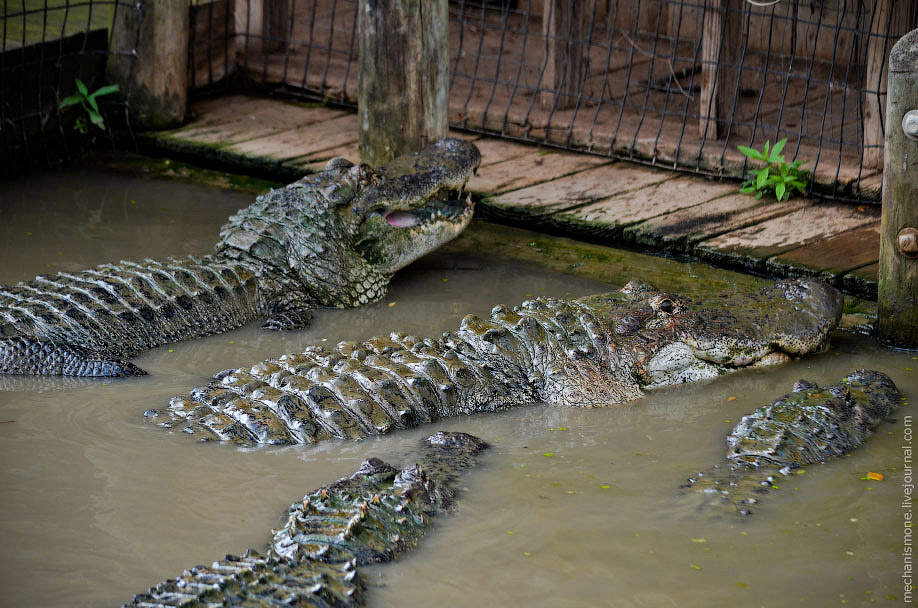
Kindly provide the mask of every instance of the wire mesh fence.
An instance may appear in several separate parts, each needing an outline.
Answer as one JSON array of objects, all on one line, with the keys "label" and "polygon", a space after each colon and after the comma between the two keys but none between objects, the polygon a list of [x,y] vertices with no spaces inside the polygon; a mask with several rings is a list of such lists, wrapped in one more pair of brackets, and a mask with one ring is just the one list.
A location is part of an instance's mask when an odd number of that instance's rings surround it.
[{"label": "wire mesh fence", "polygon": [[[814,174],[814,193],[837,199],[876,200],[881,185],[886,56],[896,40],[918,23],[918,0],[782,0],[767,2],[736,0],[454,0],[450,2],[450,121],[454,127],[552,146],[638,161],[703,174],[747,177],[756,168],[736,149],[740,144],[757,148],[787,137],[786,159],[805,161]],[[272,90],[354,106],[357,98],[357,0],[190,0],[189,82],[195,91],[236,86],[241,80]],[[92,91],[105,82],[105,62],[133,57],[132,44],[112,44],[110,25],[117,11],[143,11],[144,2],[121,0],[6,0],[0,13],[3,46],[0,55],[0,125],[4,171],[46,163],[62,150],[65,156],[85,140],[72,130],[75,108],[61,110],[61,100],[75,92],[77,77]],[[127,119],[127,107],[113,97],[104,104],[108,117]]]},{"label": "wire mesh fence", "polygon": [[[742,0],[460,0],[450,2],[450,121],[454,127],[553,146],[628,159],[703,174],[747,177],[754,168],[736,148],[739,144],[758,148],[787,137],[786,159],[805,161],[813,172],[815,193],[835,199],[876,200],[881,184],[886,57],[895,41],[918,23],[918,2],[911,0],[780,0],[771,3]],[[259,2],[236,0],[234,15],[236,59],[242,75],[258,85],[354,105],[357,98],[357,0],[286,0]],[[225,73],[229,52],[214,61],[215,50],[197,45],[193,49],[197,86],[214,83],[213,75]],[[216,0],[210,15],[221,13]]]},{"label": "wire mesh fence", "polygon": [[142,11],[142,4],[116,0],[5,0],[0,9],[0,30],[2,37],[0,48],[0,168],[0,174],[14,174],[76,156],[92,138],[103,132],[91,121],[93,116],[82,103],[63,103],[68,96],[81,96],[80,83],[86,88],[81,97],[87,106],[100,116],[104,124],[127,124],[127,107],[120,96],[111,95],[91,97],[106,83],[105,67],[114,54],[132,63],[136,39],[120,46],[121,51],[112,51],[110,25],[119,11]]}]

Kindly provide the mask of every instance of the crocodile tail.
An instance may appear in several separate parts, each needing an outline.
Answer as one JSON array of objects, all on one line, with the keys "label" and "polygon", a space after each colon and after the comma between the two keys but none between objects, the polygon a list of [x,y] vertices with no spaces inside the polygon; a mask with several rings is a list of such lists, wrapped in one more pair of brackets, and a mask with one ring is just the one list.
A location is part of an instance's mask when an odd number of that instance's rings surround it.
[{"label": "crocodile tail", "polygon": [[452,508],[453,502],[443,498],[455,496],[455,481],[461,471],[477,463],[477,455],[489,446],[481,440],[468,434],[441,432],[427,439],[418,463],[399,470],[376,458],[370,458],[352,475],[308,494],[288,508],[285,524],[276,533],[266,556],[250,550],[239,556],[229,555],[210,566],[197,566],[134,597],[130,607],[163,608],[198,606],[249,606],[253,607],[308,606],[323,608],[342,608],[363,605],[365,586],[357,568],[366,564],[389,561],[414,546],[430,527],[432,517]]},{"label": "crocodile tail", "polygon": [[743,417],[727,438],[727,466],[716,467],[690,478],[686,486],[704,495],[707,503],[721,504],[727,510],[748,516],[753,505],[771,489],[779,487],[782,479],[803,471],[802,466],[824,462],[849,453],[863,444],[873,429],[878,425],[905,399],[890,378],[881,372],[856,369],[839,383],[821,388],[813,382],[801,380],[794,385],[793,391]]},{"label": "crocodile tail", "polygon": [[145,415],[164,428],[189,433],[205,440],[212,439],[242,443],[294,444],[315,442],[330,438],[360,438],[433,421],[448,416],[477,411],[484,407],[496,409],[509,400],[510,390],[484,366],[477,365],[456,349],[454,341],[425,339],[394,333],[387,337],[376,337],[362,343],[342,342],[333,350],[312,346],[303,352],[261,362],[250,368],[221,372],[208,384],[184,396],[173,398],[167,410],[148,410]]},{"label": "crocodile tail", "polygon": [[455,415],[494,410],[537,401],[599,405],[622,402],[641,394],[632,379],[628,357],[615,354],[610,338],[585,305],[576,302],[536,299],[514,308],[496,306],[487,320],[470,314],[463,319],[457,332],[444,333],[442,339],[423,339],[396,333],[362,342],[341,342],[333,351],[311,345],[305,352],[267,360],[250,368],[222,371],[210,383],[172,401],[167,410],[148,410],[145,415],[164,428],[181,431],[208,440],[274,444],[311,443],[329,438],[360,438]]},{"label": "crocodile tail", "polygon": [[145,376],[146,372],[127,360],[106,357],[101,354],[75,345],[35,340],[29,337],[24,336],[16,338],[0,340],[0,374],[30,374],[39,373],[52,375],[89,377]]},{"label": "crocodile tail", "polygon": [[8,341],[0,354],[0,372],[26,374],[126,375],[132,368],[125,360],[155,346],[233,329],[262,316],[266,310],[254,272],[246,264],[215,256],[107,264],[77,272],[62,272],[54,276],[43,276],[8,287],[0,286],[0,340]]}]

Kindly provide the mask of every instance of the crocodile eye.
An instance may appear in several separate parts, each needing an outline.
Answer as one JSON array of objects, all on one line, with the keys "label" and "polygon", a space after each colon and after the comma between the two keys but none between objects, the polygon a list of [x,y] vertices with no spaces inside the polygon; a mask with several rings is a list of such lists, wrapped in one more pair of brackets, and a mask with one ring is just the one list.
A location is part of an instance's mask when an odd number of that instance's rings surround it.
[{"label": "crocodile eye", "polygon": [[665,299],[660,302],[659,306],[659,310],[665,313],[670,314],[675,311],[675,306],[673,302],[669,299]]}]

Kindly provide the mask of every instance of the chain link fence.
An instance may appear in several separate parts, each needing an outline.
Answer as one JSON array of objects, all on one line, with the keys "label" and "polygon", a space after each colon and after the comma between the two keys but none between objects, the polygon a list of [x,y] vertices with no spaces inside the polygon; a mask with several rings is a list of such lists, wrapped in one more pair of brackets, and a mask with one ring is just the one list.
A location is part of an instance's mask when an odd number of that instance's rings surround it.
[{"label": "chain link fence", "polygon": [[[758,147],[787,137],[786,161],[801,160],[814,174],[813,193],[838,200],[877,200],[881,186],[886,57],[895,41],[918,23],[918,1],[909,0],[783,0],[763,2],[744,0],[459,0],[450,2],[451,95],[449,116],[453,127],[519,140],[632,160],[700,174],[748,177],[752,168],[736,146]],[[357,98],[357,0],[288,0],[257,2],[236,0],[231,19],[226,0],[217,0],[204,20],[220,29],[234,23],[233,53],[195,44],[196,86],[214,84],[213,75],[224,75],[229,56],[235,56],[241,74],[251,83],[290,94],[354,105]]]},{"label": "chain link fence", "polygon": [[[111,135],[92,123],[93,116],[87,107],[97,113],[105,125],[128,125],[127,108],[120,95],[111,94],[89,98],[106,84],[105,67],[112,54],[124,55],[132,62],[133,50],[112,53],[110,25],[119,11],[142,11],[142,6],[135,2],[112,0],[5,0],[0,11],[0,175],[14,175],[32,168],[45,166],[79,155],[94,137]],[[62,104],[66,98],[77,95],[84,103]],[[135,49],[136,41],[121,48]],[[77,80],[86,88],[82,95]]]}]

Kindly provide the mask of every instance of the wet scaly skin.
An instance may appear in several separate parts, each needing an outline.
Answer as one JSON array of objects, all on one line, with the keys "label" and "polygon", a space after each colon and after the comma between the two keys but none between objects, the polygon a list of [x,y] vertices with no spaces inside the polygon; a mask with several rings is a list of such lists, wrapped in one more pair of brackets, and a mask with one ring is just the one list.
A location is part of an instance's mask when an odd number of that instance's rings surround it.
[{"label": "wet scaly skin", "polygon": [[731,512],[747,516],[763,496],[783,478],[803,466],[823,462],[846,454],[862,445],[875,427],[883,421],[904,398],[887,375],[874,371],[856,370],[836,384],[821,388],[812,382],[801,380],[796,383],[792,392],[744,417],[727,438],[727,465],[701,473],[689,480],[687,487],[704,494],[712,502]]},{"label": "wet scaly skin", "polygon": [[463,318],[459,329],[432,340],[395,333],[361,343],[343,342],[333,349],[310,346],[304,352],[288,354],[244,368],[219,373],[212,382],[172,401],[168,409],[146,411],[146,416],[161,427],[203,439],[268,444],[310,443],[331,438],[361,438],[456,415],[497,410],[528,403],[545,402],[584,407],[606,406],[631,401],[648,389],[713,378],[743,367],[778,363],[822,349],[841,315],[842,296],[832,288],[809,278],[778,282],[756,292],[692,299],[657,291],[644,283],[632,282],[620,291],[572,300],[538,298],[516,307],[496,306],[486,320],[473,315]]},{"label": "wet scaly skin", "polygon": [[212,255],[107,264],[79,272],[63,272],[0,288],[0,374],[37,374],[91,377],[144,375],[129,359],[155,346],[227,331],[262,318],[267,329],[294,329],[306,326],[315,307],[353,307],[376,301],[384,295],[393,272],[458,235],[469,224],[474,210],[470,201],[448,201],[450,193],[461,189],[481,161],[476,146],[460,140],[446,139],[376,169],[334,158],[324,171],[258,197],[254,203],[231,216]]},{"label": "wet scaly skin", "polygon": [[391,561],[417,544],[431,526],[431,518],[453,508],[457,494],[454,483],[463,470],[477,464],[477,455],[488,447],[487,443],[469,434],[440,432],[425,439],[418,463],[399,470],[376,458],[367,459],[354,474],[308,494],[289,507],[284,525],[276,532],[265,555],[251,549],[238,556],[229,555],[210,566],[197,566],[136,596],[127,606],[149,608],[246,606],[251,607],[296,606],[322,608],[346,608],[363,605],[366,587],[359,574],[359,567],[367,564]]}]

